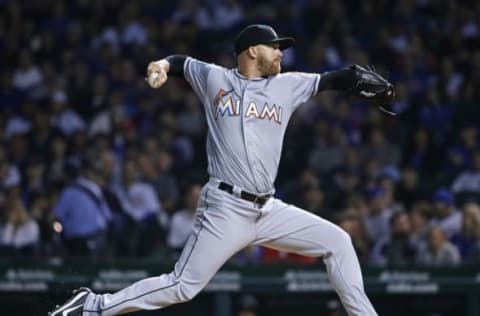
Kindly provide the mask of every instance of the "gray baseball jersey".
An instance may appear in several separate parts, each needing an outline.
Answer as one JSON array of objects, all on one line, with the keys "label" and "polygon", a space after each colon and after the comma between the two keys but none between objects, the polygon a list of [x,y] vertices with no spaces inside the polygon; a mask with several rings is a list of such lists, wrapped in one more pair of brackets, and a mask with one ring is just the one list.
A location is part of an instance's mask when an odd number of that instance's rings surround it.
[{"label": "gray baseball jersey", "polygon": [[211,176],[237,186],[247,191],[258,194],[274,193],[274,183],[277,173],[282,149],[283,139],[289,119],[296,108],[307,100],[317,92],[320,75],[295,72],[285,73],[270,77],[248,80],[235,69],[227,69],[188,57],[184,65],[185,77],[201,100],[204,106],[209,129],[207,140],[208,172]]}]

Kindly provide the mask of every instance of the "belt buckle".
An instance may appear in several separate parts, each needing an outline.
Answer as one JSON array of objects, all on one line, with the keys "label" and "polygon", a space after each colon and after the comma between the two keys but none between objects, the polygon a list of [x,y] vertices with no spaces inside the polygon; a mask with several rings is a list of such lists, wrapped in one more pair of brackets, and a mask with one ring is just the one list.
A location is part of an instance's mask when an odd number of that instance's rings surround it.
[{"label": "belt buckle", "polygon": [[254,200],[254,204],[257,205],[262,206],[266,203],[267,199],[266,196],[264,196],[256,195]]}]

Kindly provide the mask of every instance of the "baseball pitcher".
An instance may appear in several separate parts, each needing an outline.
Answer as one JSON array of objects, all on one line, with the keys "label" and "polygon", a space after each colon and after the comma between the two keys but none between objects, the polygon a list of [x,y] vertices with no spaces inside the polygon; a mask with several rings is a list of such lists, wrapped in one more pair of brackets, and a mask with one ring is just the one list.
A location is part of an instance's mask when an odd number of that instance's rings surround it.
[{"label": "baseball pitcher", "polygon": [[79,288],[66,303],[52,311],[51,316],[106,316],[123,314],[139,310],[152,310],[191,300],[201,291],[226,261],[238,251],[252,244],[324,259],[331,282],[349,315],[373,316],[377,314],[364,291],[361,269],[349,235],[337,226],[309,212],[274,198],[274,182],[277,174],[285,131],[291,115],[302,104],[321,91],[329,89],[345,91],[374,103],[387,113],[396,114],[389,108],[394,98],[393,86],[373,70],[354,65],[339,70],[321,74],[293,72],[281,73],[282,51],[295,43],[293,38],[279,37],[269,25],[251,25],[240,32],[234,43],[238,66],[231,70],[186,56],[174,55],[149,63],[147,71],[147,80],[151,87],[158,88],[164,85],[169,76],[184,76],[202,102],[209,130],[207,141],[208,171],[210,179],[203,187],[199,201],[194,229],[171,273],[139,281],[113,294],[95,294],[87,288]]}]

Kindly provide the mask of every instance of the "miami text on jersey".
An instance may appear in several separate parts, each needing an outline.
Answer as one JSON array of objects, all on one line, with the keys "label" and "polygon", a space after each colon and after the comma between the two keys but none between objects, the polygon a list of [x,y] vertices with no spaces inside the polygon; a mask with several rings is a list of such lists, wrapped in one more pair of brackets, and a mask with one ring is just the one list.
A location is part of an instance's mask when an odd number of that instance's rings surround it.
[{"label": "miami text on jersey", "polygon": [[272,120],[279,124],[281,124],[281,117],[282,109],[279,105],[278,108],[275,104],[270,107],[267,102],[265,103],[261,112],[258,111],[256,103],[252,101],[248,104],[247,109],[245,113],[245,117],[248,117],[253,116],[260,119],[266,119]]},{"label": "miami text on jersey", "polygon": [[[223,117],[226,115],[229,116],[239,116],[240,102],[240,97],[236,96],[233,90],[226,91],[222,89],[220,89],[216,96],[214,100],[215,111],[214,114],[216,120],[219,114]],[[235,99],[233,98],[235,95]]]},{"label": "miami text on jersey", "polygon": [[[227,91],[222,89],[220,89],[216,96],[214,100],[214,116],[217,120],[219,114],[223,117],[228,116],[240,116],[240,98],[231,90]],[[251,116],[262,120],[267,119],[276,123],[281,124],[282,120],[282,107],[274,105],[270,106],[266,101],[261,111],[259,111],[256,102],[250,101],[246,107],[245,116],[247,118]]]}]

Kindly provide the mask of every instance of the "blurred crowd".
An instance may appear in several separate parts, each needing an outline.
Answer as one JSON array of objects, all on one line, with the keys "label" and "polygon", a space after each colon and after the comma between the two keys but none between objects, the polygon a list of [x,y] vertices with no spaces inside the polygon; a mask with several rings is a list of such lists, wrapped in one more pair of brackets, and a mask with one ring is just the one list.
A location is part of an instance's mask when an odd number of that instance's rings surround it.
[{"label": "blurred crowd", "polygon": [[[289,122],[275,195],[341,225],[350,235],[362,263],[378,265],[453,265],[480,261],[480,47],[479,2],[466,0],[342,1],[305,0],[287,1],[220,0],[138,1],[102,0],[32,0],[28,1],[0,0],[0,194],[0,256],[65,256],[169,258],[177,256],[192,229],[197,198],[202,184],[207,180],[205,146],[206,126],[201,104],[184,79],[172,79],[160,90],[149,89],[144,80],[147,63],[173,53],[186,54],[230,68],[234,66],[232,36],[251,22],[271,24],[279,34],[296,36],[296,46],[284,52],[283,71],[324,72],[352,64],[373,65],[396,85],[397,98],[394,107],[399,116],[387,116],[370,104],[351,99],[342,93],[323,92],[301,107]],[[318,260],[251,246],[232,259],[239,263],[299,262],[314,265]]]}]

